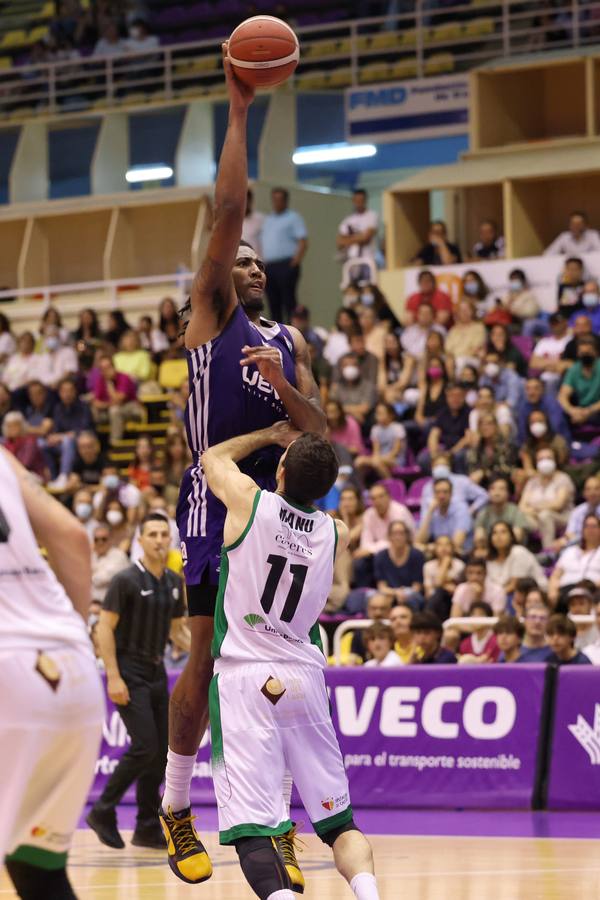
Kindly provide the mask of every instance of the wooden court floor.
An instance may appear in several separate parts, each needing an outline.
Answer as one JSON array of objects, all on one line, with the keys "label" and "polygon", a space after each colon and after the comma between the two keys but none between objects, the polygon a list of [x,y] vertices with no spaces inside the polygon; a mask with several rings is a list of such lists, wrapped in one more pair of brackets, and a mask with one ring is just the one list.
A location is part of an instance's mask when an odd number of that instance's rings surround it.
[{"label": "wooden court floor", "polygon": [[[372,838],[382,900],[539,900],[598,900],[600,896],[600,857],[598,841],[578,839],[384,836]],[[83,900],[185,900],[250,900],[254,896],[241,877],[233,849],[217,847],[216,835],[204,835],[215,868],[212,880],[197,886],[184,885],[173,876],[160,852],[139,850],[128,845],[124,851],[112,851],[101,846],[90,831],[79,831],[70,860],[70,873],[77,895]],[[333,868],[329,851],[313,836],[307,836],[301,863],[307,881],[306,900],[351,900],[353,894]],[[0,878],[0,898],[15,896],[4,871]],[[128,840],[130,831],[122,834]]]}]

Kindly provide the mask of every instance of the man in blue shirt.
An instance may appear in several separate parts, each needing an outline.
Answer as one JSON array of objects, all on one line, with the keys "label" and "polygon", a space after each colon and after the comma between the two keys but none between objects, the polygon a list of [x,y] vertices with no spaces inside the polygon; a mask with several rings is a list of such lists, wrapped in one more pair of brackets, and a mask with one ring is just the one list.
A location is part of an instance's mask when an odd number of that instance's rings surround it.
[{"label": "man in blue shirt", "polygon": [[549,619],[549,609],[543,605],[530,606],[526,611],[524,620],[525,634],[521,649],[521,653],[516,662],[520,663],[528,663],[547,662],[552,652],[546,641],[546,629]]},{"label": "man in blue shirt", "polygon": [[521,379],[514,370],[504,366],[497,352],[487,352],[485,358],[485,363],[483,369],[483,374],[479,382],[480,387],[490,387],[494,393],[496,402],[504,402],[513,410],[517,410],[522,400],[523,390]]},{"label": "man in blue shirt", "polygon": [[300,274],[300,266],[307,249],[307,232],[303,218],[296,212],[288,208],[289,194],[286,189],[278,187],[272,190],[271,196],[273,212],[265,217],[262,232],[262,247],[268,284],[267,291],[272,319],[278,322],[289,322],[292,311],[296,306],[296,289]]},{"label": "man in blue shirt", "polygon": [[439,536],[448,536],[452,540],[455,550],[459,554],[468,553],[472,547],[473,539],[473,521],[466,503],[453,499],[453,489],[449,478],[441,478],[434,482],[433,497],[425,514],[420,523],[416,538],[416,543],[421,546],[425,546],[429,543],[434,543]]},{"label": "man in blue shirt", "polygon": [[441,646],[443,628],[438,618],[431,612],[427,611],[413,615],[410,628],[413,635],[415,648],[411,662],[418,664],[452,664],[458,662],[455,654]]},{"label": "man in blue shirt", "polygon": [[563,410],[555,396],[546,392],[543,381],[537,377],[529,377],[525,383],[525,393],[518,410],[517,431],[518,443],[522,444],[527,438],[527,423],[529,415],[534,411],[540,411],[545,414],[551,427],[554,432],[561,435],[570,443],[571,437],[569,426]]},{"label": "man in blue shirt", "polygon": [[50,485],[53,490],[60,491],[66,488],[77,454],[76,440],[79,434],[85,431],[93,431],[94,426],[91,411],[88,405],[78,398],[76,384],[73,378],[67,376],[60,381],[58,389],[59,403],[54,407],[52,432],[47,436],[47,448],[50,455],[54,458],[60,458],[59,475]]},{"label": "man in blue shirt", "polygon": [[421,504],[420,517],[424,517],[433,497],[434,482],[442,477],[448,479],[452,485],[452,496],[455,501],[463,502],[467,505],[473,517],[488,501],[488,495],[485,489],[474,483],[467,475],[456,474],[451,471],[451,456],[447,453],[439,453],[432,459],[432,472],[433,478],[424,486],[421,498]]}]

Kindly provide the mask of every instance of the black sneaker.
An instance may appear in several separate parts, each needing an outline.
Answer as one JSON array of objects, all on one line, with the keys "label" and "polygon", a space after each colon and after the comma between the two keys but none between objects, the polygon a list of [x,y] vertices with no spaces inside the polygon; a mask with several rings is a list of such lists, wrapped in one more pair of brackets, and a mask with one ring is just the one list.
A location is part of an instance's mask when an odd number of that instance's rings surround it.
[{"label": "black sneaker", "polygon": [[85,820],[89,827],[94,831],[101,842],[107,846],[114,849],[123,849],[125,845],[117,826],[116,819],[116,815],[113,810],[106,813],[100,813],[92,807]]},{"label": "black sneaker", "polygon": [[161,850],[164,850],[165,845],[165,841],[162,830],[157,822],[156,827],[140,828],[135,830],[131,839],[131,844],[137,847]]}]

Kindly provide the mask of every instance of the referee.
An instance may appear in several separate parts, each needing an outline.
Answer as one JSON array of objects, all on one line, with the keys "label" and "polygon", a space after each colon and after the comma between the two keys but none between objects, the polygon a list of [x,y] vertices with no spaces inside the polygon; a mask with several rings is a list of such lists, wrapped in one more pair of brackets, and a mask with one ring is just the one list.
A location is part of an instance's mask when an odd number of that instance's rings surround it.
[{"label": "referee", "polygon": [[110,584],[100,614],[97,632],[100,654],[106,667],[108,696],[117,705],[132,742],[85,820],[103,844],[119,850],[125,846],[117,826],[116,807],[130,785],[137,780],[137,820],[132,842],[135,846],[164,849],[165,842],[157,815],[160,804],[159,790],[165,771],[168,740],[168,687],[163,658],[168,637],[189,651],[190,638],[184,617],[183,581],[165,566],[171,539],[169,523],[161,513],[151,513],[141,522],[139,539],[143,554],[142,560],[115,575]]}]

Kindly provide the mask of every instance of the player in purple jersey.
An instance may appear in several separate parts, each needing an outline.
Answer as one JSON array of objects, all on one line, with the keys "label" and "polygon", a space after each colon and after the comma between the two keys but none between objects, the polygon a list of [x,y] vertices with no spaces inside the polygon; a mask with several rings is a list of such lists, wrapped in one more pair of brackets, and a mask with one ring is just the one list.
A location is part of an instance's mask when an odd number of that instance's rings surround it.
[{"label": "player in purple jersey", "polygon": [[[211,445],[289,417],[298,430],[324,433],[326,422],[312,373],[307,346],[299,331],[261,318],[266,281],[263,263],[249,245],[241,241],[247,194],[247,110],[254,97],[253,89],[236,80],[224,47],[224,66],[230,105],[228,126],[216,180],[214,222],[205,258],[193,282],[185,340],[191,391],[186,412],[186,427],[194,461],[182,481],[177,513],[187,589],[192,645],[189,660],[171,695],[169,719],[169,749],[161,819],[168,847],[169,864],[176,875],[191,884],[206,880],[212,872],[210,861],[193,827],[189,793],[198,748],[208,723],[208,689],[212,674],[211,644],[225,508],[208,490],[199,455]],[[280,450],[268,448],[243,460],[240,467],[263,487],[272,489]],[[303,890],[303,879],[294,861],[291,844],[281,848],[288,856],[299,893]]]}]

